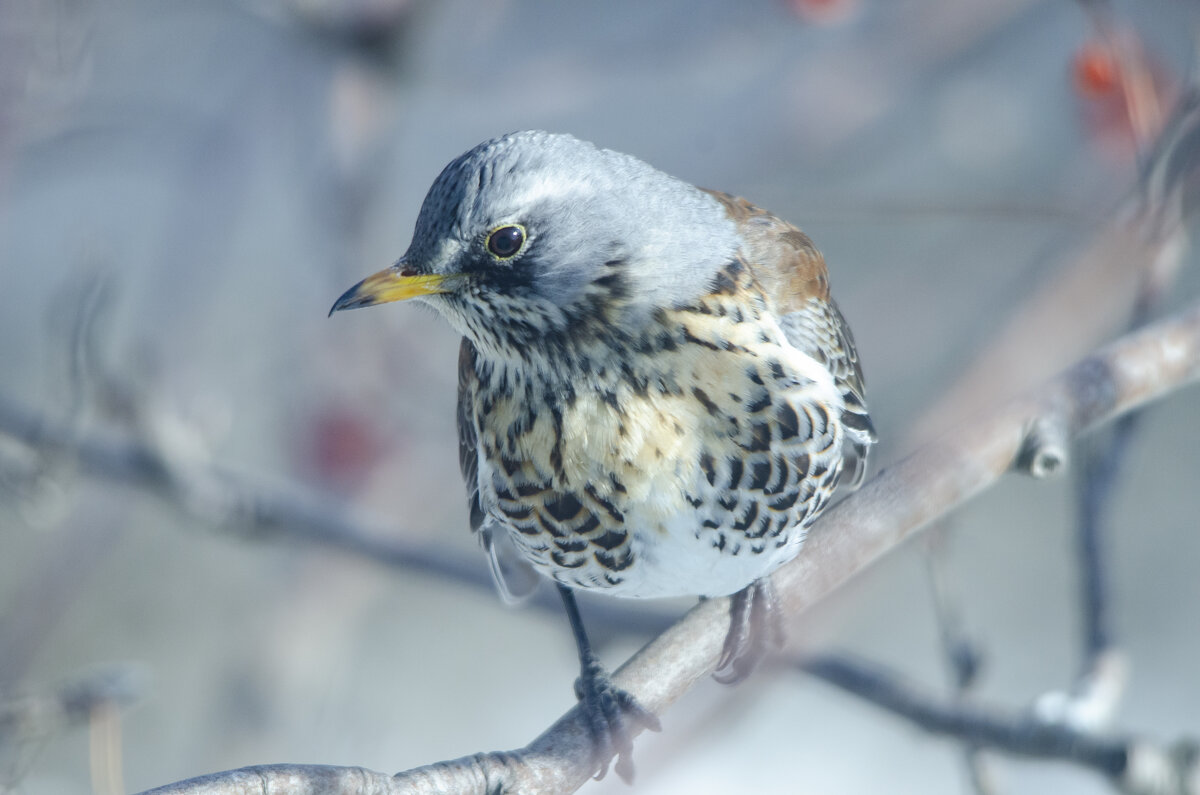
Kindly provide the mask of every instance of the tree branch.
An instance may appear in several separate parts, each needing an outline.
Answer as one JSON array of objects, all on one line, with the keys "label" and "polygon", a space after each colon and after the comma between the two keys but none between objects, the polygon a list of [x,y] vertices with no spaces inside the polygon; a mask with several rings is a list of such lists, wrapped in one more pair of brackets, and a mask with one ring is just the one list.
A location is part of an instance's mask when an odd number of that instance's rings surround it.
[{"label": "tree branch", "polygon": [[[969,409],[968,401],[1013,388],[1014,362],[1020,362],[1019,378],[1035,374],[1087,340],[1087,335],[1073,336],[1080,320],[1097,332],[1127,314],[1127,332],[1145,325],[1178,273],[1187,245],[1182,221],[1194,204],[1195,176],[1200,157],[1200,100],[1194,78],[1155,139],[1139,141],[1145,160],[1137,189],[1082,256],[1061,270],[1013,315],[1004,332],[972,359],[972,367],[913,427],[924,432]],[[1129,665],[1113,642],[1104,559],[1103,514],[1115,491],[1117,470],[1138,416],[1135,412],[1122,416],[1107,435],[1083,448],[1082,465],[1076,468],[1080,482],[1076,550],[1079,559],[1083,656],[1080,672],[1067,690],[1046,692],[1037,702],[1037,713],[1043,721],[1065,723],[1081,731],[1098,731],[1112,721],[1123,695]],[[934,606],[957,697],[962,699],[979,669],[980,656],[964,630],[962,618],[952,600],[944,571],[948,522],[941,522],[926,535]],[[1147,89],[1146,82],[1129,76],[1148,74],[1142,51],[1117,34],[1107,4],[1085,3],[1096,33],[1117,56],[1130,107],[1152,97],[1131,91],[1136,86]],[[1017,466],[1037,478],[1053,474],[1067,462],[1070,445],[1061,426],[1038,419],[1031,428]],[[976,792],[992,791],[975,742],[964,736],[964,753]],[[1160,129],[1159,106],[1142,105],[1143,132]],[[1077,307],[1069,334],[1062,334],[1061,306]],[[1108,245],[1115,235],[1121,246]]]},{"label": "tree branch", "polygon": [[961,704],[943,704],[931,693],[919,689],[885,668],[846,656],[820,655],[798,661],[796,665],[804,672],[906,719],[928,732],[947,735],[967,741],[974,747],[986,747],[1021,756],[1070,761],[1095,770],[1109,777],[1119,776],[1126,767],[1128,739],[1100,738],[1061,725],[1042,721],[1030,714],[1005,715],[1002,710]]},{"label": "tree branch", "polygon": [[65,728],[86,723],[96,710],[105,706],[128,707],[142,699],[146,690],[145,674],[139,666],[124,664],[107,666],[81,675],[56,687],[0,703],[0,747],[38,740]]},{"label": "tree branch", "polygon": [[[1034,391],[925,446],[880,474],[817,521],[801,555],[775,573],[773,580],[780,603],[789,616],[812,605],[929,522],[957,507],[995,482],[1017,460],[1036,421],[1061,428],[1068,439],[1200,378],[1200,308],[1199,304],[1178,316],[1126,337],[1088,357]],[[155,795],[242,792],[251,778],[259,791],[316,792],[360,792],[363,781],[370,781],[369,791],[416,793],[569,792],[584,784],[591,772],[590,741],[583,715],[577,706],[526,747],[509,753],[480,754],[402,772],[377,789],[381,779],[357,771],[347,779],[324,768],[288,767],[249,768],[151,791]],[[727,599],[706,600],[645,647],[615,673],[615,682],[658,715],[714,668],[728,624]],[[322,789],[334,778],[348,789]]]},{"label": "tree branch", "polygon": [[1129,736],[1101,736],[1060,723],[1048,722],[1031,713],[1006,714],[998,708],[943,703],[889,671],[846,656],[822,655],[798,661],[797,666],[807,673],[905,719],[927,732],[952,736],[969,742],[972,748],[987,748],[1030,758],[1070,761],[1108,777],[1123,793],[1185,795],[1200,792],[1200,748],[1194,740],[1185,740],[1167,747]]},{"label": "tree branch", "polygon": [[[51,422],[41,413],[0,396],[0,432],[41,454],[60,455],[89,477],[145,489],[192,516],[251,540],[267,540],[280,536],[361,557],[383,566],[425,573],[442,580],[492,592],[492,581],[482,557],[468,558],[443,546],[408,542],[392,521],[358,515],[352,506],[295,485],[270,483],[212,462],[179,455],[166,444],[79,430],[73,422]],[[664,614],[650,610],[632,611],[601,602],[588,603],[588,613],[625,630],[650,634],[660,632],[670,621]],[[531,604],[557,613],[562,609],[554,592],[542,589],[531,598]],[[9,464],[0,458],[0,476]]]}]

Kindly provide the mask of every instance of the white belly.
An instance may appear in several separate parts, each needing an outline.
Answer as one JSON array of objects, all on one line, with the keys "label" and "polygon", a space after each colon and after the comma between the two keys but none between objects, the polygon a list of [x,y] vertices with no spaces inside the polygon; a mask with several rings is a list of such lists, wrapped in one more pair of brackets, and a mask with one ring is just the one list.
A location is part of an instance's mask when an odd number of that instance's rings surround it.
[{"label": "white belly", "polygon": [[[756,554],[746,545],[734,555],[728,549],[718,550],[711,541],[696,532],[699,525],[699,518],[681,516],[673,520],[667,533],[650,538],[647,534],[634,531],[633,548],[639,563],[630,569],[621,583],[605,590],[616,596],[638,598],[662,598],[688,596],[723,596],[733,594],[759,578],[767,575],[797,554],[804,539],[805,529],[794,528],[784,546],[771,548]],[[637,526],[636,514],[632,514],[631,526]]]}]

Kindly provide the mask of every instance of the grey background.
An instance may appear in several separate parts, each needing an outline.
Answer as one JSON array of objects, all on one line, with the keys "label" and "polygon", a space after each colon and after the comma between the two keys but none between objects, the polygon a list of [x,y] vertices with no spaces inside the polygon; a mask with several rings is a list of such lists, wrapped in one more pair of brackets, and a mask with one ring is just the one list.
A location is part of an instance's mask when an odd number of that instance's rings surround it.
[{"label": "grey background", "polygon": [[[883,464],[904,453],[911,424],[1056,262],[1112,211],[1134,178],[1132,154],[1105,136],[1067,71],[1090,23],[1077,4],[1026,0],[863,2],[844,24],[813,24],[784,1],[567,4],[548,0],[351,4],[396,36],[369,56],[319,3],[17,2],[0,2],[0,391],[89,428],[121,427],[121,412],[99,406],[100,385],[71,389],[67,338],[89,284],[108,285],[91,341],[103,366],[131,395],[142,423],[180,450],[279,481],[299,481],[394,521],[396,532],[452,546],[484,568],[468,531],[453,434],[456,336],[430,312],[399,306],[324,318],[341,290],[402,253],[425,189],[447,161],[480,140],[517,128],[559,129],[636,155],[685,180],[743,195],[804,227],[827,255],[835,293],[860,342]],[[503,607],[495,596],[283,542],[254,544],[226,536],[139,492],[73,477],[68,466],[37,491],[0,490],[0,656],[10,699],[111,662],[137,661],[150,695],[122,719],[125,784],[130,791],[243,764],[295,761],[396,769],[528,742],[572,703],[575,652],[561,616]],[[705,682],[663,717],[664,733],[637,741],[638,792],[963,792],[957,751],[810,679],[775,671],[733,690]],[[1198,395],[1192,390],[1153,408],[1132,454],[1113,518],[1113,582],[1118,630],[1134,665],[1120,725],[1167,739],[1200,729],[1196,504]],[[969,625],[989,653],[980,697],[1017,708],[1068,681],[1078,663],[1069,479],[1040,483],[1011,477],[957,514],[951,557]],[[919,546],[910,543],[795,624],[789,634],[808,649],[848,648],[884,661],[937,688],[945,682]],[[0,751],[0,790],[62,794],[87,788],[87,734],[79,729]],[[1187,71],[1198,14],[1192,3],[1119,3],[1119,19],[1139,30],[1166,83]],[[1102,792],[1103,782],[1062,765],[998,764],[1004,792]],[[605,659],[615,666],[645,640],[600,631]],[[1197,277],[1187,269],[1172,304],[1196,293]],[[328,458],[330,436],[346,443],[341,464]],[[586,791],[627,792],[609,780]]]}]

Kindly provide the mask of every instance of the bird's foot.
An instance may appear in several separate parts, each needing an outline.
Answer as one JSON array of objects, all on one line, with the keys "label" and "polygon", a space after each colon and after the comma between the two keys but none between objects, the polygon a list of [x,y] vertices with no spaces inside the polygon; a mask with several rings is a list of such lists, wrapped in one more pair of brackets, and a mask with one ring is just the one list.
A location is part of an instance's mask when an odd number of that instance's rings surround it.
[{"label": "bird's foot", "polygon": [[627,691],[617,688],[608,673],[592,653],[581,662],[581,675],[575,684],[575,692],[582,705],[593,741],[593,758],[598,771],[594,777],[598,780],[605,776],[610,762],[616,756],[615,771],[627,783],[632,783],[633,772],[632,755],[632,740],[638,726],[655,731],[662,729],[658,718],[647,710]]},{"label": "bird's foot", "polygon": [[730,625],[716,670],[712,677],[723,684],[735,684],[747,678],[766,654],[782,645],[784,635],[775,594],[769,578],[760,578],[732,596],[730,607]]}]

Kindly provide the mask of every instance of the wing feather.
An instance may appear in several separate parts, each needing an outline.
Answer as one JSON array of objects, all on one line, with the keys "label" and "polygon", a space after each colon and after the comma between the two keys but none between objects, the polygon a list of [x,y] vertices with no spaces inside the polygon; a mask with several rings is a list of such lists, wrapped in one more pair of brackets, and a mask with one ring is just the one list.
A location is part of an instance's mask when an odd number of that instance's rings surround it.
[{"label": "wing feather", "polygon": [[864,479],[869,448],[878,439],[865,402],[865,383],[857,350],[849,327],[830,295],[827,269],[823,257],[810,238],[799,229],[745,200],[715,191],[707,191],[724,205],[731,219],[738,225],[745,244],[746,263],[765,295],[771,309],[778,317],[790,343],[823,365],[831,373],[844,401],[842,420],[849,442],[844,454],[847,465],[846,485],[855,489]]},{"label": "wing feather", "polygon": [[490,517],[486,497],[488,490],[481,486],[480,463],[476,410],[480,385],[475,363],[477,353],[469,339],[463,338],[459,355],[457,420],[460,468],[467,491],[471,531],[477,533],[487,555],[493,579],[502,599],[507,603],[517,603],[531,595],[540,582],[537,572],[520,554],[506,531],[496,520]]}]

